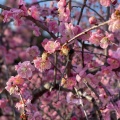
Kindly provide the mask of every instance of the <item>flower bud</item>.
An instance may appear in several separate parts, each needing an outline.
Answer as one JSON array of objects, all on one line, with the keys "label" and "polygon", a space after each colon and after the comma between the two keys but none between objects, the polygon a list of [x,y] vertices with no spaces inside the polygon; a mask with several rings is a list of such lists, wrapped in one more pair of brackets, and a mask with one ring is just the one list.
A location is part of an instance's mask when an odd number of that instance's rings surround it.
[{"label": "flower bud", "polygon": [[92,17],[89,18],[89,23],[92,24],[96,24],[97,23],[97,19],[96,18],[92,16]]}]

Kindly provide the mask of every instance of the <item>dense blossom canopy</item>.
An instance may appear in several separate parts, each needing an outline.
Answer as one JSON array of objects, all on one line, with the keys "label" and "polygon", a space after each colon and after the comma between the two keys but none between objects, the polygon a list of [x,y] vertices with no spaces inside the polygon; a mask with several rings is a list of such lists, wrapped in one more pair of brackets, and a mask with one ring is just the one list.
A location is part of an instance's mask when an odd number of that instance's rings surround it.
[{"label": "dense blossom canopy", "polygon": [[6,0],[4,5],[0,4],[1,11],[0,16],[0,120],[74,120],[120,120],[120,7],[119,0],[66,0],[31,0],[29,4],[22,0]]}]

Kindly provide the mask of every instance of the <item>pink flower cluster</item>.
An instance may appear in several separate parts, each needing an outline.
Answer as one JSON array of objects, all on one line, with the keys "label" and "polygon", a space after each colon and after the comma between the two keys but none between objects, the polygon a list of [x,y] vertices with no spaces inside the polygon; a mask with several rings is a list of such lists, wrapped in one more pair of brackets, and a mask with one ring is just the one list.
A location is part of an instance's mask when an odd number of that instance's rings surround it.
[{"label": "pink flower cluster", "polygon": [[40,13],[37,7],[35,6],[31,6],[28,10],[28,15],[32,16],[33,18],[39,20],[40,18]]},{"label": "pink flower cluster", "polygon": [[[1,25],[0,32],[1,30],[0,39],[0,85],[1,89],[0,97],[3,97],[0,101],[0,114],[2,112],[9,120],[9,116],[13,118],[14,113],[18,112],[13,105],[14,102],[16,108],[20,111],[20,114],[16,114],[16,116],[26,120],[26,117],[29,120],[59,120],[63,119],[74,120],[81,120],[87,117],[91,120],[96,119],[94,116],[108,120],[110,119],[110,113],[113,109],[116,113],[116,119],[120,119],[120,100],[116,98],[119,97],[120,86],[119,82],[120,74],[120,47],[119,43],[120,35],[120,4],[116,9],[110,5],[115,4],[116,0],[84,0],[84,4],[79,1],[75,2],[70,0],[57,0],[53,1],[49,4],[40,5],[42,1],[33,0],[29,5],[25,4],[24,0],[20,0],[13,4],[14,0],[10,0],[6,3],[11,6],[11,10],[3,10],[0,20],[9,24],[0,23]],[[11,98],[4,89],[4,84],[6,84],[5,88],[12,96]],[[103,6],[107,7],[110,6],[107,10],[108,12],[106,17],[106,10]],[[15,24],[11,26],[11,19],[14,20]],[[48,31],[49,35],[45,34],[40,34]],[[112,14],[109,21],[109,13]],[[10,110],[10,115],[6,113]],[[108,30],[105,25],[108,24]],[[9,79],[6,83],[5,79]],[[11,110],[8,106],[12,106]],[[108,18],[107,23],[105,18]],[[17,76],[12,76],[17,73]],[[34,36],[41,36],[42,37],[36,37]],[[78,8],[82,6],[82,9]],[[99,9],[99,12],[95,11]],[[13,65],[15,65],[15,70],[13,66]],[[103,23],[99,22],[103,21]]]},{"label": "pink flower cluster", "polygon": [[11,94],[12,94],[18,89],[16,87],[18,86],[19,87],[23,85],[24,83],[24,79],[22,78],[18,75],[14,77],[14,75],[13,77],[12,75],[6,84],[7,86],[4,88]]},{"label": "pink flower cluster", "polygon": [[[66,42],[74,36],[81,32],[82,32],[82,31],[81,27],[77,25],[75,26],[74,27],[72,23],[65,23],[61,22],[61,24],[59,26],[59,32],[60,32],[62,36],[61,41],[61,43],[65,43]],[[81,38],[80,36],[79,38]]]},{"label": "pink flower cluster", "polygon": [[114,34],[110,33],[110,35],[107,31],[105,34],[105,38],[104,36],[100,41],[100,46],[105,49],[106,47],[107,49],[108,45],[114,41]]},{"label": "pink flower cluster", "polygon": [[11,20],[12,17],[15,21],[16,25],[21,25],[22,23],[22,19],[21,21],[20,17],[25,15],[24,11],[20,9],[15,8],[11,8],[13,9],[9,9],[11,10],[9,11],[6,10],[2,12],[2,14],[4,17],[4,22],[7,22]]},{"label": "pink flower cluster", "polygon": [[120,23],[119,25],[120,21],[120,8],[118,7],[114,13],[112,13],[109,23],[109,30],[113,32],[118,33],[120,32]]},{"label": "pink flower cluster", "polygon": [[108,47],[108,45],[112,43],[114,40],[114,34],[106,32],[105,33],[104,35],[103,31],[99,30],[97,30],[97,31],[92,33],[89,39],[89,41],[93,44],[98,45],[96,46],[100,45],[100,47],[104,49]]},{"label": "pink flower cluster", "polygon": [[[23,18],[22,17],[30,16],[37,20],[41,19],[40,18],[40,13],[37,7],[36,9],[36,6],[32,6],[28,8],[30,9],[27,8],[24,1],[22,0],[20,0],[19,3],[20,8],[19,9],[17,8],[12,8],[9,10],[4,10],[2,13],[3,17],[4,15],[4,20],[2,21],[6,22],[11,21],[9,20],[13,19],[16,26],[24,25],[25,23]],[[39,32],[39,27],[37,26],[32,22],[32,23],[30,27],[31,27],[33,31],[33,35],[34,34],[37,36],[41,35],[40,30]],[[27,21],[29,21],[28,19]]]},{"label": "pink flower cluster", "polygon": [[[59,20],[63,22],[69,22],[70,20],[70,12],[69,8],[66,3],[66,0],[60,0],[57,5],[58,5],[59,10],[58,8],[59,16]],[[67,6],[67,7],[66,8],[66,6]]]},{"label": "pink flower cluster", "polygon": [[73,88],[76,84],[76,80],[75,77],[69,77],[66,81],[66,83],[64,85],[66,88],[73,89]]}]

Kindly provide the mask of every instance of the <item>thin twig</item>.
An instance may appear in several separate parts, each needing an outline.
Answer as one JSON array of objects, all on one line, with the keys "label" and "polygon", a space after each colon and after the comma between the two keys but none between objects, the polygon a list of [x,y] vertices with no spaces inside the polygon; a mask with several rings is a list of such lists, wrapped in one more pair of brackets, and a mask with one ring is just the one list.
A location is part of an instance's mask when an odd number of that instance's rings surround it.
[{"label": "thin twig", "polygon": [[78,26],[82,17],[83,13],[87,0],[84,0],[84,2],[82,6],[80,14],[78,20],[77,24]]},{"label": "thin twig", "polygon": [[60,82],[58,93],[57,98],[58,101],[59,99],[59,95],[61,88],[63,85],[61,85],[61,82],[67,69],[69,63],[69,59],[67,59],[67,60],[64,71],[63,70],[62,76]]},{"label": "thin twig", "polygon": [[54,86],[56,84],[57,72],[57,68],[56,70],[57,64],[57,52],[55,52],[54,55],[54,63],[56,67],[54,67],[54,84],[53,82]]},{"label": "thin twig", "polygon": [[84,68],[85,67],[84,60],[84,41],[82,41],[82,67]]}]

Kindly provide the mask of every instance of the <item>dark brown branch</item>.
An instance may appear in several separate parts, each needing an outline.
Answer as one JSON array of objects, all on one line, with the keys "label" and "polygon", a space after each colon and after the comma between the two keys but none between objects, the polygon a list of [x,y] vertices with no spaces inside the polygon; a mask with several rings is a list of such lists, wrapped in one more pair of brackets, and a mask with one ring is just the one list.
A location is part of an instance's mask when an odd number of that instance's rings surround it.
[{"label": "dark brown branch", "polygon": [[120,99],[120,91],[118,94],[114,96],[112,101],[115,102],[119,101]]},{"label": "dark brown branch", "polygon": [[117,116],[115,111],[113,110],[111,111],[110,112],[110,119],[113,120],[117,120]]},{"label": "dark brown branch", "polygon": [[[41,96],[45,93],[51,90],[55,90],[59,91],[59,86],[60,82],[57,82],[55,85],[51,83],[47,83],[41,86],[40,88],[33,91],[33,96],[32,103],[33,103]],[[92,100],[93,98],[85,93],[86,92],[82,92],[84,91],[80,89],[78,91],[81,96],[82,97],[86,99],[90,102],[92,102]],[[72,89],[68,89],[61,86],[60,92],[61,91],[68,92],[72,92],[74,95],[76,93],[74,89],[70,90]]]},{"label": "dark brown branch", "polygon": [[[34,103],[36,99],[37,99],[45,93],[49,91],[50,89],[55,90],[59,90],[59,87],[59,83],[57,83],[53,85],[51,84],[53,83],[47,83],[45,84],[38,89],[37,88],[34,92],[33,90],[33,96],[32,103]],[[62,91],[70,92],[73,92],[73,90],[68,89],[61,87],[60,91],[61,90]]]},{"label": "dark brown branch", "polygon": [[1,4],[0,3],[0,8],[6,10],[10,10],[11,8],[3,5]]},{"label": "dark brown branch", "polygon": [[83,13],[87,0],[84,0],[84,2],[82,6],[80,14],[78,20],[77,24],[78,26],[82,17]]},{"label": "dark brown branch", "polygon": [[54,83],[52,84],[56,84],[57,72],[57,67],[56,69],[57,65],[57,52],[55,52],[54,55],[54,65],[55,63],[56,67],[54,67]]}]

